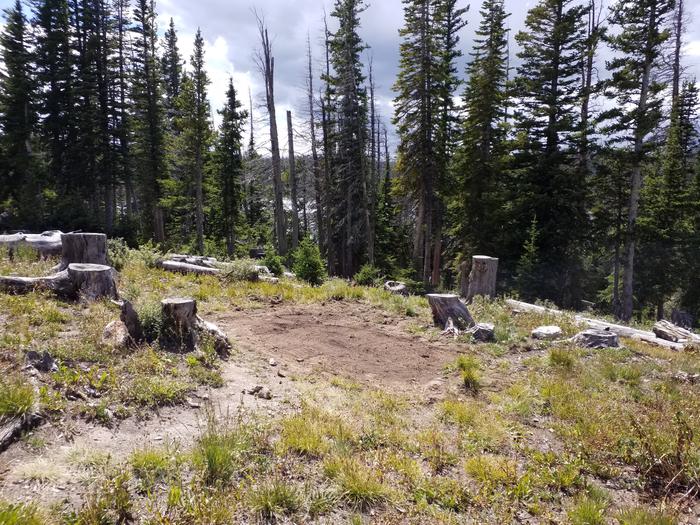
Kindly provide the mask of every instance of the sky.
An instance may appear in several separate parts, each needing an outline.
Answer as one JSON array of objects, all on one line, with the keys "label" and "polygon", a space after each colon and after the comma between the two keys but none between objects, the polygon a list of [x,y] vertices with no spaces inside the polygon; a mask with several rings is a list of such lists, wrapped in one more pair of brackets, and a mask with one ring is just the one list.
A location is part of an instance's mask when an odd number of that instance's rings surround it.
[{"label": "sky", "polygon": [[[311,41],[317,89],[322,62],[323,14],[332,12],[333,0],[156,0],[160,33],[164,32],[171,17],[176,24],[182,56],[189,60],[196,31],[201,28],[206,44],[206,62],[211,81],[209,94],[214,112],[222,106],[230,76],[247,107],[248,91],[252,93],[254,114],[256,118],[256,140],[262,150],[267,146],[263,103],[264,87],[255,59],[255,51],[260,47],[254,10],[266,21],[272,41],[276,67],[276,97],[281,144],[286,149],[286,110],[291,110],[295,116],[295,127],[301,143],[307,143],[303,135],[303,121],[307,116],[306,85],[307,60],[306,55],[307,37]],[[366,63],[371,56],[373,62],[378,112],[389,127],[392,110],[392,85],[397,74],[399,42],[398,31],[403,21],[402,0],[367,0],[368,7],[362,15],[361,36],[369,47],[365,53]],[[700,78],[700,0],[685,0],[688,17],[684,62],[690,74]],[[464,54],[458,69],[463,72],[475,29],[478,25],[481,0],[474,0],[466,17],[469,25],[461,33],[461,47]],[[511,14],[509,24],[513,34],[523,27],[527,11],[535,4],[535,0],[506,0],[506,8]],[[14,0],[0,0],[0,7],[7,7]],[[512,41],[511,54],[517,53],[517,46]],[[610,52],[603,49],[602,60]],[[513,55],[512,64],[517,64],[517,58]],[[329,16],[329,24],[333,30],[333,21]],[[467,5],[469,1],[465,0],[460,5]]]}]

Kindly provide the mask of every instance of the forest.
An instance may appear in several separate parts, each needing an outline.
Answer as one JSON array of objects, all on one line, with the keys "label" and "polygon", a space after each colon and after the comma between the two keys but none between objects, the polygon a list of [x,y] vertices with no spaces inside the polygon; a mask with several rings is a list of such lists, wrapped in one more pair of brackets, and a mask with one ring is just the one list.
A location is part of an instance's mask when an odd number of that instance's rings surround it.
[{"label": "forest", "polygon": [[[306,238],[317,244],[330,275],[351,278],[359,273],[403,280],[416,290],[454,289],[460,263],[479,253],[499,258],[499,292],[576,309],[587,303],[622,320],[668,317],[674,309],[700,317],[700,164],[697,122],[698,88],[686,71],[682,50],[688,19],[686,0],[616,0],[605,6],[598,0],[539,0],[528,13],[523,28],[513,35],[504,0],[486,0],[470,8],[459,0],[403,0],[399,72],[394,85],[394,111],[390,123],[378,117],[369,43],[362,39],[362,17],[373,8],[362,0],[336,0],[322,26],[309,31],[323,35],[322,56],[314,56],[309,43],[306,77],[307,107],[299,115],[286,113],[287,128],[278,131],[275,86],[275,41],[262,13],[252,13],[260,38],[240,53],[256,52],[270,136],[254,136],[252,97],[229,84],[224,108],[211,108],[204,33],[197,32],[192,57],[181,55],[175,23],[159,28],[155,0],[17,0],[5,12],[0,48],[0,230],[37,232],[53,229],[103,232],[134,247],[151,243],[165,251],[235,258],[263,248],[287,259]],[[474,42],[459,38],[466,24],[477,28]],[[464,72],[457,66],[463,56],[468,64]]]}]

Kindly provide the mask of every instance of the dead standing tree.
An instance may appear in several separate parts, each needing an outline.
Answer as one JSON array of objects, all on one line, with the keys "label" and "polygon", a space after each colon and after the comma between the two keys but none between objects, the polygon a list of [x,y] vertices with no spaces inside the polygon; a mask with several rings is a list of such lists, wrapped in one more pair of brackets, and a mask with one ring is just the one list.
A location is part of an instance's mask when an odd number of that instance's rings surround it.
[{"label": "dead standing tree", "polygon": [[291,191],[292,232],[292,249],[294,250],[298,247],[300,225],[299,227],[299,218],[297,194],[296,160],[294,150],[294,139],[292,117],[292,113],[288,110],[286,113],[287,120],[288,142],[289,172],[289,176]]},{"label": "dead standing tree", "polygon": [[258,13],[254,11],[257,22],[261,44],[261,48],[256,55],[256,59],[265,84],[265,97],[269,118],[271,150],[272,159],[274,202],[275,235],[277,244],[277,250],[280,255],[286,255],[287,251],[286,228],[286,220],[283,202],[283,188],[281,174],[281,166],[274,94],[274,58],[272,54],[272,48],[267,27],[264,20]]}]

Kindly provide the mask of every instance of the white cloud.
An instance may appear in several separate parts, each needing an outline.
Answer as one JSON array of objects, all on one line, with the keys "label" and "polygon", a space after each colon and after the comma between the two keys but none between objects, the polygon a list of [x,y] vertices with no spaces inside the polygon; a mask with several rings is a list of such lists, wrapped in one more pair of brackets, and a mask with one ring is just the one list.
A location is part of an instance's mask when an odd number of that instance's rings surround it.
[{"label": "white cloud", "polygon": [[700,40],[693,40],[685,44],[683,52],[684,51],[685,56],[700,57]]}]

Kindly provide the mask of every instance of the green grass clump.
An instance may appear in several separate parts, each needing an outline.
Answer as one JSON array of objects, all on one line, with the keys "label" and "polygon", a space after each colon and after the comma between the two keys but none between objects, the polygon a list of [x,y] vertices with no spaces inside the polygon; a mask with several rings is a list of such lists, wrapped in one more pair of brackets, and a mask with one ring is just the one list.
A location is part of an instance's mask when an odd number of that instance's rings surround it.
[{"label": "green grass clump", "polygon": [[24,415],[31,411],[34,405],[35,398],[33,389],[31,385],[25,382],[20,378],[3,374],[0,378],[0,420],[4,420]]},{"label": "green grass clump", "polygon": [[588,493],[578,498],[574,506],[568,511],[568,517],[571,525],[606,525],[607,521],[605,516],[609,501],[607,495],[599,489],[589,489]]},{"label": "green grass clump", "polygon": [[365,509],[381,504],[389,499],[389,488],[382,482],[379,472],[366,466],[357,459],[352,457],[343,457],[339,458],[332,458],[324,463],[325,474],[338,484],[341,498],[356,508]]},{"label": "green grass clump", "polygon": [[356,284],[363,286],[373,286],[382,278],[382,273],[380,269],[370,264],[366,264],[361,267],[359,271],[354,275],[353,280]]},{"label": "green grass clump", "polygon": [[480,363],[475,357],[462,355],[455,362],[455,368],[460,371],[463,384],[467,390],[473,394],[478,393],[481,387]]},{"label": "green grass clump", "polygon": [[46,522],[39,513],[35,505],[15,504],[4,503],[0,502],[0,524],[5,525],[45,525]]},{"label": "green grass clump", "polygon": [[277,480],[273,482],[256,487],[250,495],[250,506],[252,511],[263,521],[269,522],[295,513],[301,506],[301,498],[298,490],[292,485],[286,482]]},{"label": "green grass clump", "polygon": [[192,390],[191,385],[176,378],[169,377],[149,376],[139,376],[134,379],[126,393],[126,400],[145,407],[153,408],[161,406],[175,405],[184,401],[187,393]]},{"label": "green grass clump", "polygon": [[491,487],[496,486],[511,486],[516,484],[518,480],[517,463],[512,459],[504,456],[494,455],[480,455],[468,459],[465,464],[465,471],[473,478],[483,486]]},{"label": "green grass clump", "polygon": [[154,487],[156,483],[167,478],[172,471],[176,463],[176,459],[175,455],[166,450],[147,447],[143,449],[133,452],[129,461],[134,474],[141,482],[142,489],[146,490],[150,490]]},{"label": "green grass clump", "polygon": [[628,509],[621,512],[615,517],[620,525],[677,525],[677,520],[662,511],[650,509],[643,507],[638,507],[636,508]]},{"label": "green grass clump", "polygon": [[259,280],[259,273],[256,267],[256,262],[251,259],[238,259],[226,265],[226,271],[224,277],[225,282],[230,283],[245,282],[255,282]]}]

